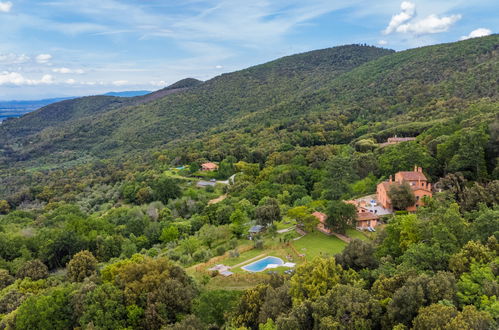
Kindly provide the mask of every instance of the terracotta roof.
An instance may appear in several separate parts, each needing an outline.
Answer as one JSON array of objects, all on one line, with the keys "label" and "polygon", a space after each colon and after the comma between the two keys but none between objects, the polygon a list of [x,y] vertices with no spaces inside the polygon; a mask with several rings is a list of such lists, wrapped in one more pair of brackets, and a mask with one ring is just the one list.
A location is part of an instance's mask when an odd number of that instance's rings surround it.
[{"label": "terracotta roof", "polygon": [[391,182],[391,183],[388,181],[384,181],[380,183],[385,189],[388,192],[390,190],[390,186],[395,184],[399,184],[395,182]]},{"label": "terracotta roof", "polygon": [[395,175],[401,175],[404,180],[409,181],[419,181],[417,180],[425,181],[427,180],[426,176],[421,172],[413,171],[402,171],[400,172],[399,172]]},{"label": "terracotta roof", "polygon": [[312,215],[316,217],[321,223],[324,223],[327,218],[327,215],[321,212],[315,211],[317,212],[313,212]]},{"label": "terracotta roof", "polygon": [[357,213],[357,220],[361,221],[366,220],[380,219],[379,218],[379,217],[371,212],[366,212],[360,213],[361,212]]},{"label": "terracotta roof", "polygon": [[207,168],[214,169],[218,168],[218,165],[215,164],[211,162],[207,162],[209,163],[204,163],[201,165],[203,168]]},{"label": "terracotta roof", "polygon": [[391,137],[390,139],[389,137],[387,141],[388,143],[393,142],[391,143],[403,142],[412,141],[416,139],[415,137]]}]

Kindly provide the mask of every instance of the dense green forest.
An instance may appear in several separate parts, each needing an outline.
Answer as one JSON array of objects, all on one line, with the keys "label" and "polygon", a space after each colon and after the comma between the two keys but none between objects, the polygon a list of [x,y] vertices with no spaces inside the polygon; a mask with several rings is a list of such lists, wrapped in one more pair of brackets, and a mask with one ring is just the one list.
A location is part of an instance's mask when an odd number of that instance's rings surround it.
[{"label": "dense green forest", "polygon": [[[397,52],[363,45],[344,46],[295,55],[203,82],[187,79],[154,94],[128,99],[107,96],[82,98],[54,104],[0,126],[0,329],[441,329],[497,329],[499,319],[499,35]],[[434,196],[414,213],[400,211],[383,216],[376,232],[360,232],[353,227],[352,206],[342,201],[375,193],[377,184],[397,172],[409,170],[420,165],[434,187]],[[269,255],[296,262],[292,270],[277,268],[275,272],[247,273],[239,265]],[[350,238],[349,243],[316,231],[315,210],[328,215],[326,227]],[[385,146],[379,145],[393,135],[412,137],[416,140]],[[218,264],[232,266],[233,276],[224,277],[209,269]],[[220,168],[213,172],[200,171],[201,163],[214,160]],[[257,223],[267,230],[248,239],[248,230]]]}]

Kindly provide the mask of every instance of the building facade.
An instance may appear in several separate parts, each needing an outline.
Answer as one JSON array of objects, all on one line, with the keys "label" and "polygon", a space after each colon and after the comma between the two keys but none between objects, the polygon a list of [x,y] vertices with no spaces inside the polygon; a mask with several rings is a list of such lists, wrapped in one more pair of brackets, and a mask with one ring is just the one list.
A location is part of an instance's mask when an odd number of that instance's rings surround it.
[{"label": "building facade", "polygon": [[400,185],[407,183],[411,188],[416,198],[416,203],[413,205],[407,208],[407,211],[415,211],[420,206],[424,205],[423,198],[424,196],[432,197],[432,188],[423,172],[422,168],[415,166],[414,171],[403,171],[396,173],[394,180],[392,176],[388,180],[377,185],[377,199],[379,204],[383,207],[389,209],[393,209],[390,198],[388,194],[393,185]]}]

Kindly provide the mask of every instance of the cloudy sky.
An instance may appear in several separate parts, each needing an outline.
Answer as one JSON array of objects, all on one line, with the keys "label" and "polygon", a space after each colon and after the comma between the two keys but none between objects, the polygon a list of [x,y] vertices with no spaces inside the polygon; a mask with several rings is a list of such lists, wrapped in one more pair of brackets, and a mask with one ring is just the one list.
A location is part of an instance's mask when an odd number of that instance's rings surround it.
[{"label": "cloudy sky", "polygon": [[398,50],[496,33],[499,26],[499,7],[496,0],[416,0],[412,1],[370,0],[227,0],[0,0],[0,100],[85,95],[111,91],[144,89],[155,90],[186,77],[193,77],[201,80],[294,53],[352,43],[365,43]]}]

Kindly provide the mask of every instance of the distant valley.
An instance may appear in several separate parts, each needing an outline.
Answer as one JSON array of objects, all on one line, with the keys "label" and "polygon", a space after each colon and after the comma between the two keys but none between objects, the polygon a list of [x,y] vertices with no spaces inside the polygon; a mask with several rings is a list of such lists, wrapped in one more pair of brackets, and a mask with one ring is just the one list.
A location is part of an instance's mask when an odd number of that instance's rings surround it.
[{"label": "distant valley", "polygon": [[[23,115],[31,112],[51,104],[62,101],[76,98],[78,97],[62,97],[58,98],[52,98],[37,100],[22,100],[4,101],[0,101],[0,123],[8,118],[17,118]],[[140,90],[142,91],[132,91],[114,92],[110,92],[103,95],[109,96],[124,97],[131,97],[142,96],[151,93],[151,91]]]}]

